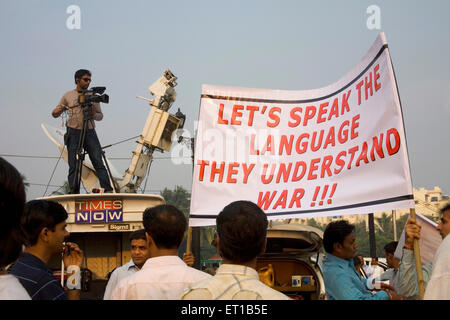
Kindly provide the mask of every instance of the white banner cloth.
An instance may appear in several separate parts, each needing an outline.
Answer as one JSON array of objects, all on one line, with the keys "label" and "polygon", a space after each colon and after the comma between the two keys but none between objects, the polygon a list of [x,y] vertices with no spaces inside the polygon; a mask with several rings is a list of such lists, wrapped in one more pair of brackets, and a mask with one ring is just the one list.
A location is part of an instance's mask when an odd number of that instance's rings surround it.
[{"label": "white banner cloth", "polygon": [[216,216],[230,201],[247,200],[257,203],[271,219],[298,218],[360,214],[413,207],[414,203],[400,101],[393,69],[385,36],[381,33],[360,63],[338,81],[324,88],[300,91],[258,89],[211,85],[203,85],[195,149],[194,169],[190,213],[190,226],[214,225]]}]

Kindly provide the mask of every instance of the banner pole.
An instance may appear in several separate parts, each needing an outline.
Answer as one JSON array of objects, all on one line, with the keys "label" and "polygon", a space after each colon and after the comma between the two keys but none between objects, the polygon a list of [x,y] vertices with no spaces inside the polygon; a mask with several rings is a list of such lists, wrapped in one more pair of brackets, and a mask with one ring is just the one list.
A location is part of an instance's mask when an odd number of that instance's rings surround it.
[{"label": "banner pole", "polygon": [[191,248],[192,234],[192,227],[189,227],[188,230],[187,239],[187,243],[186,252],[189,253],[191,252]]},{"label": "banner pole", "polygon": [[397,233],[396,220],[397,220],[396,215],[396,210],[392,210],[392,215],[393,225],[394,241],[398,241],[397,237]]},{"label": "banner pole", "polygon": [[64,262],[62,259],[61,264],[61,285],[64,289],[64,277],[65,279],[64,275],[65,269]]},{"label": "banner pole", "polygon": [[[194,256],[198,258],[194,260],[194,264],[193,267],[200,270],[201,257],[200,242],[200,227],[189,227],[188,231],[187,246],[187,252],[191,252],[192,243],[193,245],[192,252]],[[196,139],[192,138],[190,140],[191,144],[192,156],[191,155],[192,161],[192,171],[194,174],[195,152],[195,140]]]},{"label": "banner pole", "polygon": [[[420,300],[423,300],[424,296],[424,284],[422,268],[421,260],[420,255],[419,241],[418,239],[414,239],[414,253],[416,268],[418,281],[420,297]],[[416,219],[416,215],[415,208],[411,208],[410,210],[410,214],[411,218]]]},{"label": "banner pole", "polygon": [[369,213],[368,216],[369,235],[369,239],[370,257],[373,258],[377,258],[376,241],[375,230],[374,219],[374,215],[373,213]]}]

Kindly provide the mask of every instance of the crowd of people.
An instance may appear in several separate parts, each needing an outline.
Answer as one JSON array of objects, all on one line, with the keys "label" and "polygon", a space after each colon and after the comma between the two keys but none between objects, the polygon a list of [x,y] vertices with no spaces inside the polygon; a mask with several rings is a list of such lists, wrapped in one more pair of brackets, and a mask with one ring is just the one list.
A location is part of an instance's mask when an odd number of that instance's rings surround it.
[{"label": "crowd of people", "polygon": [[[328,299],[387,300],[420,300],[420,292],[413,249],[415,239],[420,239],[420,231],[421,227],[414,218],[409,218],[405,227],[405,243],[402,249],[402,256],[400,260],[394,256],[398,242],[390,242],[384,247],[388,269],[385,273],[376,272],[377,260],[372,259],[372,268],[366,265],[360,255],[356,254],[357,245],[353,231],[354,227],[344,220],[332,222],[328,225],[324,233],[324,248],[327,253],[324,263],[324,279]],[[441,208],[441,220],[436,229],[442,237],[442,242],[434,256],[433,261],[422,265],[423,280],[425,291],[424,299],[431,300],[450,300],[450,236],[450,203]]]},{"label": "crowd of people", "polygon": [[[187,226],[187,221],[183,213],[174,206],[166,204],[148,208],[143,212],[143,229],[130,234],[131,260],[111,273],[104,295],[104,300],[211,300],[215,299],[236,300],[289,300],[289,297],[261,282],[256,269],[257,257],[264,253],[266,248],[268,222],[266,214],[259,206],[249,201],[234,201],[223,208],[216,218],[217,236],[215,240],[217,249],[223,259],[222,263],[213,275],[193,268],[194,256],[186,252],[181,260],[178,254]],[[21,174],[9,163],[0,157],[0,205],[4,218],[0,228],[0,299],[29,300],[56,300],[79,299],[81,286],[81,266],[83,259],[83,252],[77,244],[65,241],[69,235],[66,228],[68,215],[64,207],[55,202],[44,200],[32,200],[27,203]],[[394,255],[398,242],[391,242],[384,247],[388,268],[387,272],[381,272],[374,258],[370,268],[358,254],[353,225],[344,220],[333,221],[326,227],[323,237],[323,244],[326,254],[323,265],[323,274],[327,300],[392,300],[419,299],[419,288],[413,253],[414,239],[420,239],[420,225],[411,217],[405,228],[406,235],[402,258],[397,260]],[[425,294],[425,299],[450,299],[450,203],[441,209],[441,221],[437,228],[443,239],[432,262],[422,266]],[[51,257],[60,254],[69,275],[64,287],[47,266]]]}]

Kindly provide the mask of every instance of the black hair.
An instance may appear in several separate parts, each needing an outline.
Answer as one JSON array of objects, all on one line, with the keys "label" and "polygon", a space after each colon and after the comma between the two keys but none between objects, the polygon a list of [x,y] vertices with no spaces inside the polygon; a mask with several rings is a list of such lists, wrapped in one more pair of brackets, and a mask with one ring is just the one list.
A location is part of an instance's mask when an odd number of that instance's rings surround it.
[{"label": "black hair", "polygon": [[443,215],[445,211],[450,210],[450,202],[447,203],[447,204],[443,206],[440,210],[440,214]]},{"label": "black hair", "polygon": [[16,260],[19,256],[22,250],[22,245],[24,242],[24,238],[20,223],[23,214],[26,197],[23,179],[21,175],[16,168],[7,161],[0,157],[0,214],[2,214],[2,220],[0,224],[0,267],[5,267]]},{"label": "black hair", "polygon": [[75,85],[77,79],[81,79],[83,76],[87,74],[87,75],[91,76],[91,72],[89,70],[85,69],[80,69],[76,71],[74,75]]},{"label": "black hair", "polygon": [[133,232],[129,235],[129,239],[131,243],[132,240],[146,240],[145,230],[144,229],[140,229]]},{"label": "black hair", "polygon": [[390,242],[384,246],[384,251],[391,254],[394,254],[396,250],[398,243],[398,241],[393,241],[391,242]]},{"label": "black hair", "polygon": [[22,220],[22,225],[27,238],[27,245],[32,246],[38,242],[39,235],[44,227],[54,231],[56,225],[64,221],[68,218],[68,214],[62,205],[56,202],[45,200],[33,200],[26,203],[23,219]]},{"label": "black hair", "polygon": [[334,244],[337,243],[343,244],[345,238],[354,231],[355,227],[347,222],[346,220],[337,220],[339,221],[334,221],[329,224],[326,228],[324,232],[323,238],[323,242],[324,248],[326,252],[331,254],[334,250]]},{"label": "black hair", "polygon": [[253,202],[247,201],[235,201],[226,206],[219,214],[216,219],[217,231],[220,243],[220,254],[225,258],[233,262],[240,263],[244,263],[250,261],[259,255],[265,246],[268,222],[267,217],[263,210]]},{"label": "black hair", "polygon": [[355,267],[363,265],[362,261],[357,257],[359,256],[355,256],[353,259],[354,265]]},{"label": "black hair", "polygon": [[187,225],[186,219],[183,213],[179,209],[172,205],[165,204],[146,209],[143,214],[143,222],[145,230],[152,238],[158,248],[172,249],[177,248],[181,245]]}]

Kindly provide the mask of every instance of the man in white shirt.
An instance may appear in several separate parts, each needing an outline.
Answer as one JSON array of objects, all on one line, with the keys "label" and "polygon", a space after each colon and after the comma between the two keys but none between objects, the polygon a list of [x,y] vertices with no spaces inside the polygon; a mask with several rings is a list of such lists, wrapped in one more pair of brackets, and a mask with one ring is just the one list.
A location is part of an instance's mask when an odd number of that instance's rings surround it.
[{"label": "man in white shirt", "polygon": [[[443,240],[437,250],[432,262],[427,263],[422,266],[422,270],[425,289],[425,294],[424,299],[438,300],[439,299],[450,300],[450,237],[448,236],[450,232],[450,202],[440,210],[441,214],[441,221],[437,228]],[[399,268],[398,283],[397,285],[402,294],[410,299],[419,299],[419,294],[417,276],[413,253],[413,244],[414,238],[420,239],[420,231],[421,227],[413,218],[409,218],[405,230],[405,244],[403,250],[403,254]]]},{"label": "man in white shirt", "polygon": [[388,269],[379,276],[376,280],[379,281],[388,281],[388,284],[397,289],[398,271],[400,260],[401,259],[395,258],[394,254],[398,244],[398,241],[392,241],[384,246],[386,261]]},{"label": "man in white shirt", "polygon": [[139,230],[135,231],[130,234],[131,250],[131,258],[129,262],[122,266],[114,270],[111,275],[105,290],[104,296],[104,300],[110,300],[112,292],[117,285],[120,281],[129,276],[135,273],[140,270],[146,261],[149,257],[149,253],[144,228]]},{"label": "man in white shirt", "polygon": [[361,262],[361,268],[364,273],[366,279],[372,276],[372,269],[371,271],[370,266],[366,265],[365,261],[362,254],[361,256],[360,254],[356,256],[358,257],[358,258]]},{"label": "man in white shirt", "polygon": [[371,270],[371,277],[374,278],[378,278],[384,271],[384,269],[379,266],[378,263],[378,257],[372,257],[371,262],[370,268]]},{"label": "man in white shirt", "polygon": [[0,156],[0,213],[2,213],[2,222],[0,225],[0,300],[4,300],[8,299],[15,300],[31,300],[28,293],[16,277],[7,273],[7,266],[16,261],[22,251],[23,238],[20,223],[23,216],[26,197],[25,189],[22,176],[14,166]]},{"label": "man in white shirt", "polygon": [[433,259],[433,264],[431,276],[426,288],[424,298],[426,300],[450,300],[450,236],[448,236],[450,232],[450,203],[441,209],[442,216],[441,217],[441,221],[438,226],[437,229],[440,233],[443,239]]},{"label": "man in white shirt", "polygon": [[193,283],[211,277],[210,275],[190,267],[178,257],[178,249],[184,239],[184,235],[187,225],[186,219],[181,211],[175,207],[170,205],[160,205],[145,210],[143,214],[143,222],[145,230],[150,258],[145,263],[140,271],[122,280],[113,291],[111,297],[112,300],[171,300],[178,299],[184,288]]}]

